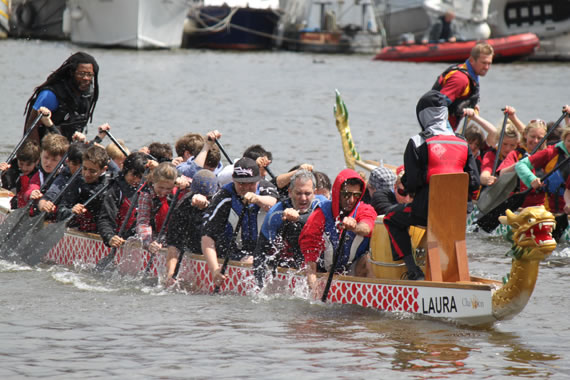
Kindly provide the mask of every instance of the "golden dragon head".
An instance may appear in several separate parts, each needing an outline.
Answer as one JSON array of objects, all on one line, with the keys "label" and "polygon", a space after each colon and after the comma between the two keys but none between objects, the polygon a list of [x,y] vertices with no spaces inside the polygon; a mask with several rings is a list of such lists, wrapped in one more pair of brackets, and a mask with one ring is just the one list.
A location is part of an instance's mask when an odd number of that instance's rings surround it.
[{"label": "golden dragon head", "polygon": [[544,206],[535,206],[525,208],[518,215],[507,209],[506,215],[499,218],[502,224],[508,224],[511,228],[510,239],[513,244],[511,251],[512,255],[517,259],[522,260],[544,260],[556,247],[556,243],[552,236],[552,232],[555,227],[555,219],[552,213],[546,210]]}]

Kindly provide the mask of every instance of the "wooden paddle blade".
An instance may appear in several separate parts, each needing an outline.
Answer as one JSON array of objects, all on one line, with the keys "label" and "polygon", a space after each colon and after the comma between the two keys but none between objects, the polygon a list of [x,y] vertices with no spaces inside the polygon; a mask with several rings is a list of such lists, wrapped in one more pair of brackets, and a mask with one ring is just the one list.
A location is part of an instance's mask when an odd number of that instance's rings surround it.
[{"label": "wooden paddle blade", "polygon": [[495,184],[484,189],[481,193],[477,201],[477,208],[484,214],[488,213],[507,199],[517,186],[518,177],[516,172],[509,172],[500,176]]},{"label": "wooden paddle blade", "polygon": [[23,261],[27,264],[31,266],[37,265],[46,255],[63,237],[67,229],[67,225],[64,220],[63,222],[49,224],[38,231],[34,232],[27,241],[17,247],[16,249]]},{"label": "wooden paddle blade", "polygon": [[513,195],[488,213],[479,218],[475,223],[480,227],[486,232],[490,233],[496,228],[497,228],[500,223],[498,219],[500,215],[505,215],[507,209],[513,210],[517,210],[523,204],[525,199],[528,194],[528,190],[524,192],[518,193]]},{"label": "wooden paddle blade", "polygon": [[[33,227],[38,225],[38,223],[43,223],[45,216],[44,214],[40,214],[32,217],[23,217],[20,222],[17,224],[8,237],[2,244],[0,250],[0,255],[3,257],[8,257],[8,255],[12,254],[14,250]],[[29,210],[26,207],[25,211]]]},{"label": "wooden paddle blade", "polygon": [[118,272],[124,275],[129,275],[133,277],[137,276],[145,267],[144,261],[145,255],[142,238],[133,236],[128,238],[124,245],[120,261],[117,266]]},{"label": "wooden paddle blade", "polygon": [[29,218],[28,208],[24,207],[11,211],[5,220],[0,226],[0,246],[3,246],[6,241],[11,237],[13,232],[24,220]]},{"label": "wooden paddle blade", "polygon": [[106,269],[108,265],[110,265],[112,261],[113,261],[115,257],[117,252],[117,248],[113,247],[108,255],[102,258],[96,265],[95,269],[98,273]]}]

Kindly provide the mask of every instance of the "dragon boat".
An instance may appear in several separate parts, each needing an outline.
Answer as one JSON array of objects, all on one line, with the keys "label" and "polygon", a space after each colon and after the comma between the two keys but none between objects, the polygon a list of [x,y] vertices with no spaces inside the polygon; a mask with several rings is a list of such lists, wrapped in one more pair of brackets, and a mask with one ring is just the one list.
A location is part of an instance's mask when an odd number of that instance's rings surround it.
[{"label": "dragon boat", "polygon": [[[551,254],[557,245],[551,235],[555,222],[553,215],[541,207],[527,208],[517,215],[508,212],[501,222],[511,225],[513,246],[509,253],[512,257],[511,271],[506,283],[470,275],[465,240],[467,174],[435,174],[430,182],[429,218],[426,229],[411,229],[411,237],[417,261],[426,275],[425,281],[412,281],[401,279],[406,266],[401,262],[393,262],[386,230],[379,216],[371,240],[371,261],[376,279],[339,275],[334,275],[327,301],[336,304],[351,304],[387,312],[403,313],[453,321],[467,325],[489,325],[496,321],[512,318],[525,307],[533,292],[538,276],[539,262]],[[309,292],[303,271],[281,268],[266,273],[265,288],[259,289],[250,264],[230,261],[226,273],[228,279],[219,289],[221,293],[249,296],[262,292],[309,298]],[[98,235],[67,229],[64,235],[43,258],[43,263],[54,263],[67,266],[94,267],[111,252]],[[153,256],[139,245],[127,243],[117,251],[113,263],[118,272],[131,275],[141,273],[163,279],[166,272],[166,249]],[[177,280],[198,292],[213,292],[214,286],[205,258],[201,255],[186,253],[181,264]],[[335,110],[337,126],[343,137],[343,147],[348,166],[358,160],[349,129],[346,107],[338,95]],[[10,212],[6,207],[0,207],[0,224],[5,221]],[[328,274],[318,274],[319,288],[324,289]],[[8,256],[8,260],[19,258]]]},{"label": "dragon boat", "polygon": [[[455,321],[467,325],[487,325],[499,320],[511,318],[524,308],[533,291],[538,274],[539,262],[549,255],[556,246],[550,235],[554,222],[553,215],[541,208],[529,208],[519,215],[510,214],[507,221],[513,228],[512,268],[507,284],[493,280],[469,276],[464,240],[443,239],[442,236],[450,236],[449,226],[428,222],[428,229],[417,245],[416,252],[425,252],[425,258],[422,266],[427,276],[425,281],[411,281],[399,279],[405,269],[401,263],[383,264],[378,262],[378,257],[387,254],[385,232],[380,219],[372,239],[372,260],[377,278],[366,278],[335,275],[330,289],[328,302],[342,304],[352,304],[388,312],[408,313]],[[42,261],[73,267],[93,267],[111,252],[98,235],[68,229],[61,240],[48,252]],[[113,263],[120,273],[131,275],[141,273],[160,278],[166,274],[166,250],[159,252],[148,266],[151,254],[139,247],[134,249],[127,244],[118,250]],[[182,261],[178,278],[197,292],[213,292],[214,286],[204,256],[188,253]],[[220,287],[220,292],[248,296],[260,292],[250,264],[230,261],[226,273],[230,279]],[[267,274],[266,282],[270,292],[307,298],[308,292],[304,274],[300,271],[278,268],[276,272]],[[439,179],[440,185],[447,186],[457,180],[466,181],[465,176],[443,176]],[[4,221],[10,212],[3,206],[0,210],[0,222]],[[319,283],[322,288],[326,281],[326,274],[320,274]],[[465,228],[456,228],[451,234],[464,233]]]}]

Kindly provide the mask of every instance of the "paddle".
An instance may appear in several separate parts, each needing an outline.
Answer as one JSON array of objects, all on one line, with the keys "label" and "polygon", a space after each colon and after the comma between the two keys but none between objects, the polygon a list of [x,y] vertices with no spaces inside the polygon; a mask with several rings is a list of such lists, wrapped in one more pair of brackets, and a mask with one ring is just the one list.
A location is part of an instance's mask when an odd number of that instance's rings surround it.
[{"label": "paddle", "polygon": [[[30,217],[30,211],[33,204],[33,200],[30,200],[27,205],[12,211],[4,222],[0,226],[0,245],[3,245],[7,238],[13,235],[15,230],[29,219],[33,219],[26,224],[29,228],[37,217]],[[44,193],[52,185],[61,167],[64,163],[69,154],[69,150],[67,150],[62,157],[52,172],[48,175],[40,189],[40,193]],[[96,137],[88,143],[88,147],[92,146],[98,138]]]},{"label": "paddle", "polygon": [[328,295],[332,282],[333,276],[335,272],[344,244],[346,236],[347,231],[348,230],[344,229],[341,234],[340,241],[339,239],[339,244],[335,252],[334,251],[333,261],[328,277],[327,282],[324,289],[321,300],[322,302],[326,302]]},{"label": "paddle", "polygon": [[126,157],[128,156],[128,154],[121,144],[115,138],[108,130],[104,130],[105,133],[109,138]]},{"label": "paddle", "polygon": [[[30,199],[26,205],[15,210],[12,210],[4,222],[0,226],[0,245],[4,245],[5,240],[12,236],[15,230],[30,218],[30,212],[33,206],[34,201]],[[63,165],[68,153],[66,152],[53,171],[49,175],[40,189],[40,192],[44,193],[51,185],[54,180],[59,169]]]},{"label": "paddle", "polygon": [[174,272],[172,276],[173,281],[174,280],[176,279],[180,269],[181,264],[184,254],[184,250],[181,250],[178,257]]},{"label": "paddle", "polygon": [[[162,244],[164,240],[167,226],[171,217],[173,211],[175,207],[179,196],[182,189],[179,187],[176,192],[167,212],[166,216],[156,240],[158,243]],[[151,253],[149,260],[145,268],[144,272],[147,273],[149,272],[152,264],[157,253]]]},{"label": "paddle", "polygon": [[[40,225],[44,222],[45,218],[48,213],[44,211],[38,215],[32,217],[25,221],[21,221],[11,232],[11,234],[8,239],[3,242],[0,251],[2,255],[5,255],[13,250],[22,242],[25,237],[34,233]],[[72,175],[57,195],[53,202],[56,203],[60,201],[68,187],[70,186],[81,173],[80,168]],[[24,210],[29,212],[30,208],[26,206]]]},{"label": "paddle", "polygon": [[44,115],[40,112],[37,116],[32,123],[31,127],[26,131],[22,138],[13,150],[6,161],[8,164],[12,161],[13,161],[22,145],[26,142],[27,139],[36,127],[37,124],[43,116]]},{"label": "paddle", "polygon": [[[247,205],[243,205],[243,207],[238,219],[236,227],[232,235],[232,238],[230,242],[230,246],[231,246],[231,242],[235,241],[241,227],[242,221],[246,211],[247,211],[248,207],[245,206]],[[229,246],[225,253],[225,256],[224,261],[222,267],[220,271],[221,274],[224,275],[228,265],[230,258],[230,248]],[[220,287],[220,285],[216,285],[213,292],[215,294],[219,293]]]},{"label": "paddle", "polygon": [[464,117],[464,121],[462,127],[462,129],[460,133],[461,136],[465,136],[465,134],[469,118],[466,114]]},{"label": "paddle", "polygon": [[[131,196],[130,201],[131,202],[128,210],[118,232],[118,236],[122,238],[126,231],[129,220],[134,210],[137,205],[138,199],[140,193],[144,188],[148,184],[145,182],[141,184],[134,194]],[[96,265],[95,270],[100,272],[106,269],[109,264],[113,261],[116,255],[117,251],[117,247],[112,247],[112,248],[109,254],[101,259]]]},{"label": "paddle", "polygon": [[[518,180],[518,176],[515,171],[500,175],[496,183],[483,190],[477,202],[477,207],[482,214],[486,214],[499,205],[513,192],[517,185]],[[531,155],[535,154],[562,121],[563,121],[567,114],[563,112],[562,116],[557,120],[535,147],[530,154]]]},{"label": "paddle", "polygon": [[[516,210],[523,204],[526,197],[533,189],[529,186],[525,191],[514,194],[502,203],[480,218],[476,222],[484,231],[489,232],[493,231],[500,223],[498,219],[499,216],[504,215],[507,209]],[[554,167],[552,171],[540,178],[541,182],[553,174],[564,165],[568,163],[570,159],[570,155]]]},{"label": "paddle", "polygon": [[[78,215],[72,214],[62,221],[48,224],[38,231],[29,232],[30,239],[26,242],[21,243],[16,249],[22,258],[28,265],[33,266],[40,262],[43,258],[63,237],[71,221]],[[113,180],[110,180],[105,184],[82,204],[86,206],[99,196],[109,187]]]},{"label": "paddle", "polygon": [[503,142],[506,129],[506,126],[508,118],[508,113],[504,111],[504,119],[502,125],[502,127],[499,140],[497,147],[494,163],[493,165],[492,176],[496,176],[496,168],[497,170],[500,154],[500,152],[502,148],[502,144]]},{"label": "paddle", "polygon": [[234,163],[233,161],[227,153],[220,142],[219,143],[218,139],[216,139],[214,140],[216,144],[226,159],[229,163],[231,165],[235,164]]}]

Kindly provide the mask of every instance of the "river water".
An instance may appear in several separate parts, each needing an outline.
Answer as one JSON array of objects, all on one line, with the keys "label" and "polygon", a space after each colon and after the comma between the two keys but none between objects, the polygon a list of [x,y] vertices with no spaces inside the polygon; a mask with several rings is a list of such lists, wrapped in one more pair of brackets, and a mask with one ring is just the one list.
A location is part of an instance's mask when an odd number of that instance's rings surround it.
[{"label": "river water", "polygon": [[[570,335],[568,287],[570,260],[565,246],[560,246],[541,268],[535,292],[524,312],[513,319],[484,328],[471,328],[399,314],[390,314],[349,306],[330,305],[283,297],[207,296],[170,291],[111,275],[99,278],[84,271],[56,266],[31,268],[0,260],[0,379],[41,378],[55,379],[132,378],[164,379],[249,378],[269,379],[470,378],[568,378],[570,374]],[[248,145],[260,143],[274,154],[273,172],[280,173],[301,162],[309,162],[332,178],[344,167],[340,140],[333,119],[334,90],[339,89],[347,105],[357,150],[366,158],[400,165],[406,141],[418,130],[414,107],[418,99],[447,65],[373,62],[370,56],[339,56],[281,52],[243,53],[184,50],[146,51],[84,49],[95,56],[100,65],[100,97],[88,136],[92,137],[98,124],[109,122],[115,137],[124,139],[132,150],[153,141],[172,142],[185,133],[220,129],[225,150],[237,158]],[[563,104],[569,103],[566,90],[567,66],[559,64],[515,63],[494,66],[482,81],[482,116],[497,124],[502,118],[500,108],[507,104],[515,106],[521,119],[557,120]],[[24,106],[33,89],[79,47],[63,42],[0,40],[0,108],[3,114],[0,154],[6,157],[21,136]],[[471,274],[499,279],[509,272],[508,243],[473,232],[467,236]]]}]

